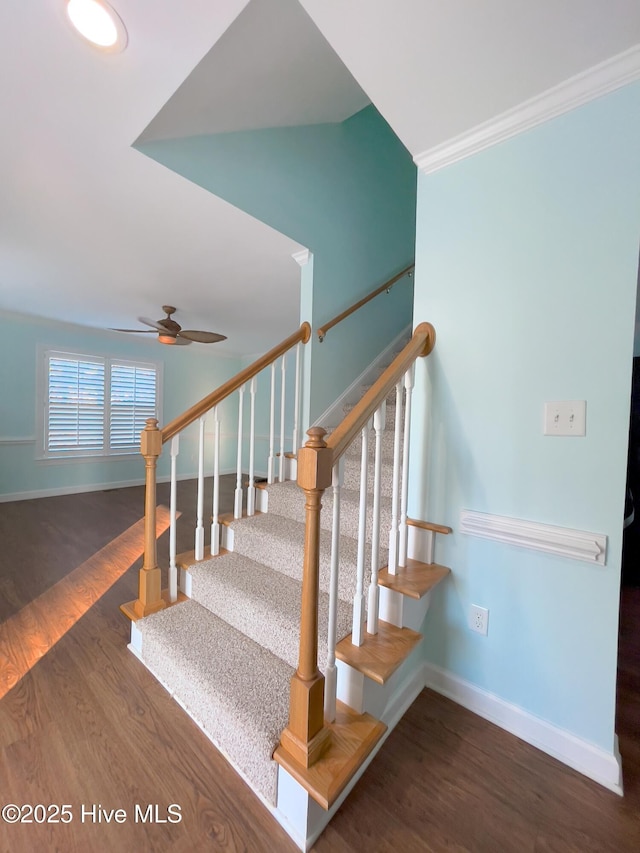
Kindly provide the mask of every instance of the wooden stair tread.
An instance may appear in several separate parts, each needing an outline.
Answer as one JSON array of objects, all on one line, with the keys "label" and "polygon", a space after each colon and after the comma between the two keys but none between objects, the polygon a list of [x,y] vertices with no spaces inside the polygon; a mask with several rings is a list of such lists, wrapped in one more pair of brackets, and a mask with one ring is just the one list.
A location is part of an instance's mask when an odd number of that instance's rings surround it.
[{"label": "wooden stair tread", "polygon": [[389,573],[387,569],[381,570],[378,574],[378,584],[417,600],[421,598],[449,574],[451,570],[444,566],[437,564],[428,564],[409,558],[406,567],[398,567],[396,575]]},{"label": "wooden stair tread", "polygon": [[280,745],[274,750],[273,759],[281,766],[305,789],[314,800],[327,810],[332,806],[387,730],[387,726],[366,713],[359,714],[338,700],[335,722],[326,724],[331,732],[331,742],[326,752],[313,766],[307,768],[299,763]]},{"label": "wooden stair tread", "polygon": [[[179,568],[188,570],[190,566],[197,564],[195,563],[203,562],[214,558],[210,554],[208,546],[205,546],[205,554],[202,560],[196,560],[195,555],[195,550],[192,549],[176,555],[176,566]],[[218,556],[219,556],[229,553],[225,548],[220,547]]]},{"label": "wooden stair tread", "polygon": [[[122,613],[133,622],[137,622],[141,617],[135,612],[134,605],[137,601],[135,600],[122,604],[119,609]],[[175,605],[190,600],[178,589],[177,602],[170,602],[168,589],[161,590],[161,596],[164,602],[166,608],[171,607]]]},{"label": "wooden stair tread", "polygon": [[400,628],[379,619],[378,624],[378,633],[374,635],[365,632],[363,646],[353,646],[351,633],[336,645],[336,658],[351,666],[382,686],[410,654],[422,638],[421,634],[408,628]]}]

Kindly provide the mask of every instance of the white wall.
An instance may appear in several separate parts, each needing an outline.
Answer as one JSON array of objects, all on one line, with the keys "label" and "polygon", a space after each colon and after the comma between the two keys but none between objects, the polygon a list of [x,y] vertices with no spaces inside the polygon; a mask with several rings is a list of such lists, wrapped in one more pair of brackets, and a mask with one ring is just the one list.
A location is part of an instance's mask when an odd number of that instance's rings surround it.
[{"label": "white wall", "polygon": [[[435,352],[417,370],[410,515],[452,525],[455,534],[440,541],[435,557],[455,573],[431,611],[425,636],[429,662],[610,753],[614,743],[618,602],[640,222],[640,85],[634,84],[419,181],[414,322],[431,321],[438,331]],[[463,508],[603,533],[610,538],[605,568],[462,535],[457,530]],[[541,433],[544,401],[587,400],[587,437],[581,438],[546,437]],[[488,638],[470,632],[466,622],[471,602],[490,609]]]}]

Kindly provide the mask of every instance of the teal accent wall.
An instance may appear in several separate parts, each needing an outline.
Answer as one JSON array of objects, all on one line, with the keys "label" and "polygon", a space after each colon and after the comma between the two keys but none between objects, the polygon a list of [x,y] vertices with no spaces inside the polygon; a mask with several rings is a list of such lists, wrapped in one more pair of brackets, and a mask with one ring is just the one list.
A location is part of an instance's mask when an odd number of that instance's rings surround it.
[{"label": "teal accent wall", "polygon": [[[90,487],[102,488],[112,483],[144,482],[144,464],[141,456],[99,457],[53,463],[36,460],[36,358],[39,345],[49,348],[74,351],[101,356],[160,362],[163,370],[163,410],[160,426],[167,423],[240,370],[240,358],[228,358],[193,346],[170,348],[159,345],[151,335],[151,340],[9,313],[0,313],[3,333],[0,339],[0,385],[2,392],[0,403],[0,496],[17,495],[29,497],[31,493],[53,493],[57,491],[86,490]],[[197,429],[191,426],[181,439],[178,473],[183,476],[197,472]],[[237,405],[224,404],[224,431],[231,433],[237,430]],[[228,438],[223,446],[222,467],[230,471],[235,463],[234,442]],[[166,446],[158,466],[159,477],[169,474],[169,454]]]},{"label": "teal accent wall", "polygon": [[[313,253],[313,293],[302,307],[302,318],[311,321],[314,330],[410,263],[414,255],[416,172],[411,157],[372,105],[342,123],[278,128],[142,143],[136,147],[142,152],[311,249]],[[307,416],[311,420],[325,410],[411,319],[412,284],[405,281],[364,308],[356,318],[333,330],[321,346],[315,337],[308,356],[311,385]]]},{"label": "teal accent wall", "polygon": [[[610,752],[613,748],[621,549],[640,223],[640,85],[633,84],[430,176],[419,176],[415,321],[431,320],[438,332],[435,352],[417,367],[409,515],[451,525],[455,533],[438,541],[436,558],[454,571],[427,619],[426,654],[431,662]],[[607,534],[610,540],[605,568],[463,535],[457,530],[463,508]],[[588,431],[583,439],[543,436],[544,401],[586,399]],[[490,608],[488,638],[472,633],[466,623],[471,603]]]}]

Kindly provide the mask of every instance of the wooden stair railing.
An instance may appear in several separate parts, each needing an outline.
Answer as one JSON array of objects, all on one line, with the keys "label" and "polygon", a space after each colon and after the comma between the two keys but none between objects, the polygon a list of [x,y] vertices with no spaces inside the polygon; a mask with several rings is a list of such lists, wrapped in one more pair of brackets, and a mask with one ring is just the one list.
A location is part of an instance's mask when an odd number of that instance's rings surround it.
[{"label": "wooden stair railing", "polygon": [[390,279],[353,304],[335,317],[318,328],[317,333],[319,341],[322,343],[328,331],[383,292],[389,292],[394,284],[406,276],[410,278],[412,277],[415,265],[412,263],[398,273]]},{"label": "wooden stair railing", "polygon": [[[284,357],[294,346],[307,343],[311,335],[310,323],[304,322],[299,329],[254,362],[161,429],[156,419],[148,419],[141,435],[141,452],[145,460],[145,512],[143,565],[139,574],[138,599],[121,606],[121,610],[133,620],[152,614],[177,599],[177,588],[175,558],[175,458],[177,454],[177,436],[188,426],[200,420],[200,444],[198,510],[199,527],[196,531],[196,559],[203,559],[204,533],[202,518],[204,416],[237,390],[241,391],[247,383],[254,383],[258,374],[271,365],[273,371],[278,358],[283,357],[283,386],[284,382]],[[171,481],[172,501],[171,516],[172,520],[171,535],[172,553],[170,561],[169,593],[164,596],[161,589],[161,571],[157,562],[156,531],[156,471],[163,444],[172,440],[172,472]],[[296,406],[299,398],[299,347],[296,354]],[[293,441],[295,447],[297,438],[297,409],[294,415]],[[273,436],[271,436],[269,466],[273,470]],[[241,491],[240,478],[241,454],[238,450],[238,486]],[[274,398],[272,381],[271,418],[273,434],[273,418]],[[216,418],[216,441],[219,436],[219,425]],[[251,386],[251,395],[255,395],[255,385]],[[250,486],[253,479],[253,470],[250,471]],[[281,435],[284,440],[284,428],[281,424]],[[284,460],[284,447],[279,454]],[[253,466],[253,455],[251,451],[251,466]],[[236,516],[239,503],[236,499]],[[214,485],[214,503],[216,498]]]},{"label": "wooden stair railing", "polygon": [[[325,714],[325,678],[318,668],[317,651],[319,575],[320,512],[323,493],[333,483],[340,483],[340,459],[357,436],[363,434],[363,459],[367,458],[366,441],[367,426],[373,416],[378,418],[384,402],[395,386],[399,402],[401,385],[404,377],[411,376],[416,358],[427,356],[435,346],[435,328],[429,323],[422,323],[416,328],[410,341],[337,428],[325,439],[326,431],[320,427],[312,427],[308,432],[309,439],[298,455],[298,485],[304,490],[306,513],[299,656],[298,668],[291,680],[289,722],[283,732],[275,757],[280,763],[289,764],[287,756],[293,760],[293,764],[310,769],[321,757],[331,742],[331,728],[327,725],[335,716],[335,680],[333,686],[332,710]],[[338,567],[338,557],[332,554],[332,587]],[[354,613],[359,612],[353,626],[359,630],[362,611],[354,606]],[[401,421],[398,407],[396,415],[396,431]],[[335,657],[335,641],[333,652],[330,639],[330,656]],[[370,597],[370,608],[378,603]],[[334,487],[334,507],[338,496]],[[357,584],[362,587],[360,577]]]}]

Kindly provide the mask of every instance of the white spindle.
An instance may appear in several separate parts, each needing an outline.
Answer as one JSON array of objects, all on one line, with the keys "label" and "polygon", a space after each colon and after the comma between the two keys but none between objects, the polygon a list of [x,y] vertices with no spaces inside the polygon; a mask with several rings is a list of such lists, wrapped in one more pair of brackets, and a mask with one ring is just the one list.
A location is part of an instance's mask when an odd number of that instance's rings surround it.
[{"label": "white spindle", "polygon": [[204,527],[203,523],[204,503],[204,449],[205,415],[199,419],[199,436],[197,502],[197,523],[195,533],[195,560],[201,560],[204,558]]},{"label": "white spindle", "polygon": [[325,675],[324,713],[327,721],[334,722],[336,715],[337,674],[335,650],[336,644],[338,589],[339,572],[340,502],[340,492],[343,476],[343,470],[342,459],[333,468],[332,476],[333,498],[331,561],[328,625],[328,635],[327,639],[328,651]]},{"label": "white spindle", "polygon": [[371,559],[371,577],[369,589],[368,604],[367,633],[376,635],[378,628],[379,591],[378,582],[380,542],[380,503],[382,450],[381,446],[382,432],[385,426],[385,418],[386,402],[383,402],[374,415],[375,445],[374,478]]},{"label": "white spindle", "polygon": [[211,555],[215,556],[219,554],[220,542],[219,507],[219,465],[220,443],[220,423],[218,417],[217,405],[212,409],[214,422],[214,448],[213,481],[212,516],[211,533],[211,543],[210,547]]},{"label": "white spindle", "polygon": [[279,482],[283,482],[285,478],[284,476],[285,468],[285,396],[286,376],[286,355],[283,355],[281,361],[281,394],[280,417],[280,446],[279,469]]},{"label": "white spindle", "polygon": [[402,567],[406,566],[407,558],[407,539],[408,535],[407,518],[408,488],[410,430],[411,401],[414,378],[414,367],[412,366],[405,375],[404,380],[405,391],[404,424],[402,477],[401,498],[401,512],[399,530],[399,544],[398,565]]},{"label": "white spindle", "polygon": [[255,406],[256,384],[256,378],[253,377],[250,384],[250,425],[249,448],[249,480],[247,494],[247,515],[252,516],[255,512],[255,482],[254,469],[255,447]]},{"label": "white spindle", "polygon": [[294,412],[293,421],[292,452],[297,455],[299,436],[299,420],[300,398],[300,391],[301,373],[300,364],[302,344],[299,342],[296,347],[295,380]]},{"label": "white spindle", "polygon": [[234,507],[234,518],[241,518],[242,514],[242,452],[243,430],[243,405],[245,385],[242,385],[239,390],[238,427],[237,462],[237,471]]},{"label": "white spindle", "polygon": [[365,615],[365,603],[364,582],[367,510],[368,451],[368,436],[369,424],[366,424],[361,433],[362,446],[361,461],[358,539],[356,591],[354,597],[352,633],[352,643],[357,646],[361,646],[363,642],[363,630]]},{"label": "white spindle", "polygon": [[275,427],[275,362],[272,362],[271,367],[270,405],[270,422],[269,445],[268,470],[268,475],[267,479],[269,484],[274,483],[274,466],[275,462],[274,451]]},{"label": "white spindle", "polygon": [[402,380],[396,384],[396,409],[394,431],[393,460],[392,495],[392,515],[389,536],[389,547],[388,570],[389,574],[396,574],[398,562],[398,526],[399,522],[398,515],[400,476],[401,422],[402,400]]},{"label": "white spindle", "polygon": [[170,514],[169,571],[168,575],[169,581],[169,597],[171,602],[177,602],[177,578],[176,555],[176,532],[177,504],[176,487],[177,479],[176,468],[177,458],[179,451],[179,434],[172,437],[170,448],[171,463],[170,478]]}]

